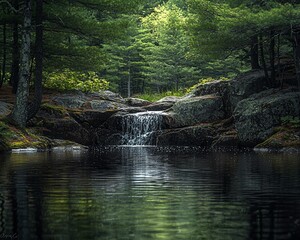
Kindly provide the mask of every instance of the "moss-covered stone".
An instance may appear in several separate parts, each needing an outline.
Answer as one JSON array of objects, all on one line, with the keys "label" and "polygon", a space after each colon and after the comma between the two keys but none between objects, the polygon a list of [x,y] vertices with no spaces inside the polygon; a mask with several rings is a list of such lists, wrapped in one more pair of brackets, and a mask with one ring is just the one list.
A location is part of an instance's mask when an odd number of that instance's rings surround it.
[{"label": "moss-covered stone", "polygon": [[263,142],[259,144],[254,148],[258,150],[261,149],[277,150],[286,149],[296,149],[300,150],[300,128],[295,128],[279,127],[275,129],[276,133]]},{"label": "moss-covered stone", "polygon": [[295,92],[291,89],[282,90],[276,89],[271,89],[255,95],[238,103],[234,113],[235,126],[238,133],[238,136],[242,143],[247,146],[254,146],[260,143],[274,134],[275,127],[280,125],[282,121],[281,119],[286,116],[296,117],[300,116],[300,92]]},{"label": "moss-covered stone", "polygon": [[209,123],[223,119],[225,115],[222,98],[220,96],[210,95],[204,96],[185,99],[177,102],[172,108],[174,114],[174,118],[176,122],[176,125],[181,126],[187,126],[202,123],[209,122]]},{"label": "moss-covered stone", "polygon": [[0,151],[6,151],[11,149],[26,148],[39,148],[39,149],[43,148],[43,149],[47,148],[51,145],[51,141],[49,139],[37,135],[30,130],[21,130],[14,127],[2,121],[0,121]]}]

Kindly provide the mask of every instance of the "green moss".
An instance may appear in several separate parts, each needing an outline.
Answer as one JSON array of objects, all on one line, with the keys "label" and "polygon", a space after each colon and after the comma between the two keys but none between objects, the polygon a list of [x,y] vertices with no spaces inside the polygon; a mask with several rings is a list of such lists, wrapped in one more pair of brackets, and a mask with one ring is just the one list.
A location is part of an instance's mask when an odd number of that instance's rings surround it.
[{"label": "green moss", "polygon": [[42,110],[45,110],[51,112],[52,114],[56,112],[57,113],[64,115],[65,115],[69,112],[62,106],[54,105],[48,103],[44,103],[41,107]]},{"label": "green moss", "polygon": [[50,141],[46,138],[39,136],[35,133],[28,129],[24,130],[22,130],[15,128],[15,127],[3,122],[4,121],[0,121],[0,151],[6,151],[11,149],[24,148],[30,147],[35,148],[46,148],[50,145]]},{"label": "green moss", "polygon": [[181,90],[177,91],[169,91],[161,93],[147,93],[135,95],[134,97],[138,98],[152,102],[158,101],[159,100],[165,97],[170,96],[176,96],[180,97],[185,95],[186,93],[186,91],[184,90]]}]

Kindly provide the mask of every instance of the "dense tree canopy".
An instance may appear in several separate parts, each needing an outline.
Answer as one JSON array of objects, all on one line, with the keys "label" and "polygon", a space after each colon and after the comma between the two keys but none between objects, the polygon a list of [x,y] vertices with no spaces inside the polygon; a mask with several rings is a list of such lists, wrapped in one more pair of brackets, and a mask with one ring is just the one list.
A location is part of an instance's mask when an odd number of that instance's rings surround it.
[{"label": "dense tree canopy", "polygon": [[[232,77],[241,72],[250,69],[263,69],[271,87],[277,86],[284,80],[280,76],[283,66],[284,60],[289,59],[294,61],[294,75],[300,87],[300,2],[291,0],[222,0],[218,1],[206,0],[154,0],[148,1],[131,0],[125,1],[114,0],[0,0],[0,85],[10,84],[19,98],[11,117],[22,127],[37,111],[42,99],[42,84],[48,88],[73,89],[89,91],[109,88],[120,93],[124,96],[131,96],[138,93],[151,92],[177,91],[191,86],[203,78]],[[29,86],[33,89],[34,101],[29,102]],[[17,115],[23,117],[21,121]]]}]

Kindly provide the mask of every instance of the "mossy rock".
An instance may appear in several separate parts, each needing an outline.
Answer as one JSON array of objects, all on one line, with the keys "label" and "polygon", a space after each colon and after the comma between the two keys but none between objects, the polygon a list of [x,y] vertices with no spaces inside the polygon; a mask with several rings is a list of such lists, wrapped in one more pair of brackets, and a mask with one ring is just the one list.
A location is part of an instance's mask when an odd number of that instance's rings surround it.
[{"label": "mossy rock", "polygon": [[5,151],[13,149],[24,148],[35,148],[44,149],[49,147],[50,145],[50,140],[44,137],[39,136],[34,133],[30,130],[21,130],[14,127],[2,121],[0,121],[0,151]]},{"label": "mossy rock", "polygon": [[268,139],[261,143],[256,146],[255,149],[267,149],[271,150],[290,149],[296,149],[300,150],[300,128],[291,128],[280,127],[276,128],[277,132],[270,137]]}]

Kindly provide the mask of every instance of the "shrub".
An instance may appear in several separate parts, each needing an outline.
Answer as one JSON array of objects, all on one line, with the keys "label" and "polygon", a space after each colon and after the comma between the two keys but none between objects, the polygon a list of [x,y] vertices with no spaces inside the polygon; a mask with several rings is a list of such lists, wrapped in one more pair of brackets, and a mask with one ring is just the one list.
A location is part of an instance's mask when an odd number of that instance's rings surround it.
[{"label": "shrub", "polygon": [[94,92],[102,90],[107,90],[109,86],[109,82],[103,79],[100,79],[96,73],[94,72],[81,73],[68,70],[65,71],[46,74],[45,78],[46,80],[44,84],[45,87],[50,89],[54,89],[63,91],[68,90],[79,90],[85,92]]}]

